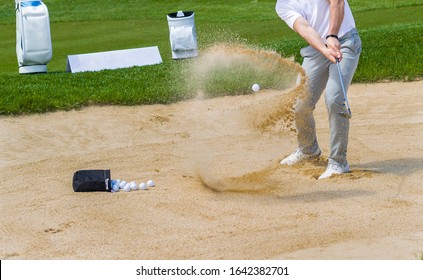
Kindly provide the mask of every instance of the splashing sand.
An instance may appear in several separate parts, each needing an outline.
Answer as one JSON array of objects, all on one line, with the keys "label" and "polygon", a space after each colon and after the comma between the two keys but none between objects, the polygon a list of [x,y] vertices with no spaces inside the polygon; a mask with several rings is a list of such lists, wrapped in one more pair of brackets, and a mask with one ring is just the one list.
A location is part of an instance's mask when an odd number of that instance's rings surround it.
[{"label": "splashing sand", "polygon": [[[293,107],[297,99],[301,97],[307,89],[307,79],[304,71],[302,67],[296,63],[288,59],[283,58],[275,52],[266,50],[249,48],[243,45],[237,44],[217,44],[204,52],[199,59],[194,61],[191,65],[191,71],[188,71],[188,77],[187,82],[192,82],[199,94],[203,97],[208,95],[207,86],[207,81],[217,72],[224,72],[225,75],[215,78],[211,87],[218,87],[230,73],[230,81],[231,86],[239,84],[241,86],[232,89],[232,94],[243,93],[251,93],[250,86],[255,83],[259,83],[262,89],[277,91],[285,91],[291,89],[265,103],[256,104],[261,107],[259,113],[252,116],[255,126],[263,131],[270,130],[276,123],[281,121],[285,124],[285,128],[295,132],[293,121]],[[254,74],[245,75],[249,68],[253,70]],[[223,87],[223,94],[228,96],[228,91]],[[263,77],[271,77],[271,80],[267,80]]]},{"label": "splashing sand", "polygon": [[[226,44],[218,44],[206,50],[198,60],[194,60],[188,73],[189,80],[193,80],[199,94],[204,98],[208,96],[210,91],[207,84],[213,75],[213,87],[218,87],[230,77],[230,85],[239,84],[239,88],[235,88],[233,94],[248,92],[252,93],[248,86],[258,81],[266,91],[255,95],[255,103],[241,106],[233,111],[231,115],[223,120],[228,123],[235,122],[233,129],[239,131],[239,135],[247,131],[250,136],[250,141],[258,141],[266,132],[291,133],[295,132],[293,111],[295,103],[304,93],[307,81],[304,71],[300,65],[282,57],[275,52],[258,49],[248,48],[242,45]],[[197,165],[198,175],[204,186],[217,191],[252,192],[261,192],[272,189],[279,184],[271,179],[271,174],[275,172],[275,163],[267,164],[268,159],[252,152],[248,153],[249,157],[260,158],[262,162],[256,160],[253,166],[249,165],[241,175],[233,175],[241,170],[240,163],[236,163],[235,170],[231,170],[234,174],[228,173],[228,167],[231,157],[217,159],[209,154],[213,147],[208,147],[207,155],[196,153],[196,157],[193,161],[202,163]],[[261,81],[262,77],[272,77],[273,81],[265,80]],[[216,73],[223,73],[224,75],[215,77]],[[220,170],[220,166],[225,166],[225,170]],[[240,158],[236,154],[233,158]],[[246,151],[239,150],[240,154]],[[218,94],[214,91],[214,95]]]}]

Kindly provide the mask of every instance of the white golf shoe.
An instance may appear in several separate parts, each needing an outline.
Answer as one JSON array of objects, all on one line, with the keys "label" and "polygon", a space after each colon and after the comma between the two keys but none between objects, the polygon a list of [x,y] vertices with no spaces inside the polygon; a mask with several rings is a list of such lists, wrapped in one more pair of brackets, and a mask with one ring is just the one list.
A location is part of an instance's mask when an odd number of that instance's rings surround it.
[{"label": "white golf shoe", "polygon": [[344,165],[336,164],[328,164],[328,166],[326,170],[318,179],[323,179],[331,177],[334,174],[350,173],[350,168],[348,164]]},{"label": "white golf shoe", "polygon": [[293,165],[304,161],[318,158],[321,154],[321,150],[318,148],[316,152],[311,154],[306,154],[302,152],[298,147],[292,154],[285,158],[280,162],[280,164],[285,165]]}]

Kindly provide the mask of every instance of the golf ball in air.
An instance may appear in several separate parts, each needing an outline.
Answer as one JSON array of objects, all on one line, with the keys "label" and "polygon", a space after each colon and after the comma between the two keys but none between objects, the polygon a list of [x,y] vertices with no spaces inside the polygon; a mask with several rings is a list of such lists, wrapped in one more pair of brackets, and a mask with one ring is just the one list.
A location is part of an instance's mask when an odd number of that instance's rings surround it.
[{"label": "golf ball in air", "polygon": [[252,90],[255,92],[259,91],[260,89],[259,83],[258,85],[257,83],[252,85]]},{"label": "golf ball in air", "polygon": [[147,182],[147,186],[150,187],[154,187],[155,186],[155,182],[152,180],[148,180]]},{"label": "golf ball in air", "polygon": [[127,192],[131,191],[130,184],[126,184],[123,189],[124,189],[125,192]]},{"label": "golf ball in air", "polygon": [[147,184],[143,182],[141,184],[140,182],[139,189],[142,190],[146,190],[147,188]]}]

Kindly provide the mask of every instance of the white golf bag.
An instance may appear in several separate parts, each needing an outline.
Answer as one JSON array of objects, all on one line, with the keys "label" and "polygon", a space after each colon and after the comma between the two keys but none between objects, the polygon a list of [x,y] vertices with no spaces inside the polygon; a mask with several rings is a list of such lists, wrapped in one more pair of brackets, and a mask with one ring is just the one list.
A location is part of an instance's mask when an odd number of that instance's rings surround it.
[{"label": "white golf bag", "polygon": [[194,21],[194,12],[191,11],[187,12],[178,11],[177,13],[171,13],[167,15],[168,22],[170,35],[170,41],[172,52],[172,59],[178,59],[189,58],[198,56],[198,50],[196,34],[195,26]]},{"label": "white golf bag", "polygon": [[43,73],[47,72],[47,63],[52,59],[52,47],[50,31],[50,27],[48,9],[42,1],[35,1],[15,0],[16,16],[16,46],[17,58],[19,66],[19,73]]}]

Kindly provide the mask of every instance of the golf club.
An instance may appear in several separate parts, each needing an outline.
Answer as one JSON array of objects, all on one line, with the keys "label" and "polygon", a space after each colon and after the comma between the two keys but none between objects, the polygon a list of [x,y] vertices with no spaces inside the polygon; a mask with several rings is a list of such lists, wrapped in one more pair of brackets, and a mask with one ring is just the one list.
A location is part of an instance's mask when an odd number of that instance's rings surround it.
[{"label": "golf club", "polygon": [[351,109],[350,109],[348,101],[347,95],[344,84],[341,70],[338,57],[337,59],[336,57],[336,62],[339,75],[339,77],[343,93],[344,97],[344,106],[346,107],[347,111],[347,113],[341,112],[343,113],[338,113],[341,115],[349,119],[352,117]]}]

